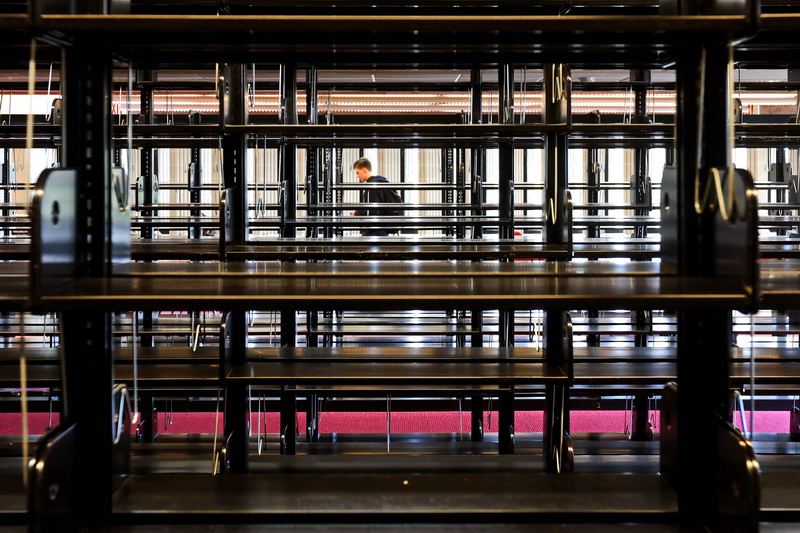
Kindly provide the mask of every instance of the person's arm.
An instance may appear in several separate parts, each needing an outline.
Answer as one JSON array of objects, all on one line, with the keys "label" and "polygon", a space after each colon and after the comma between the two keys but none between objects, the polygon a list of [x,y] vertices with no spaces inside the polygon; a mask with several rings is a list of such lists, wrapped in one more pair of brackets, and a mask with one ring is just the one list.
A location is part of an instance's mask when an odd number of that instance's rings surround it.
[{"label": "person's arm", "polygon": [[[381,201],[377,189],[372,188],[366,190],[366,199],[365,203],[371,204],[374,203],[378,203]],[[366,208],[362,208],[352,212],[356,216],[370,216],[380,211],[374,209]]]},{"label": "person's arm", "polygon": [[[353,215],[358,216],[368,216],[369,214],[369,210],[365,208],[360,208],[352,212]],[[367,197],[369,197],[369,192],[368,190]]]},{"label": "person's arm", "polygon": [[[348,213],[352,216],[366,216],[368,212],[364,209],[357,209]],[[363,201],[363,195],[360,191],[359,194],[360,201]]]}]

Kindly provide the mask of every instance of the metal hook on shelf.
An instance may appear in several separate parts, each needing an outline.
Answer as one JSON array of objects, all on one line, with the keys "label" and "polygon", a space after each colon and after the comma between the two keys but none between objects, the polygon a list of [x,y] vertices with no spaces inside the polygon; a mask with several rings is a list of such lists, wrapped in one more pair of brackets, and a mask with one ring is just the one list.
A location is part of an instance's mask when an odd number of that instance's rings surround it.
[{"label": "metal hook on shelf", "polygon": [[169,426],[173,424],[173,401],[170,397],[170,399],[166,400],[165,404],[164,423],[164,431],[168,430]]},{"label": "metal hook on shelf", "polygon": [[20,396],[22,423],[23,465],[23,486],[27,487],[28,483],[28,474],[29,444],[29,440],[28,403],[27,389],[28,391],[27,366],[24,348],[24,340],[22,347],[22,354],[19,359],[20,367]]},{"label": "metal hook on shelf", "polygon": [[112,169],[112,190],[114,191],[119,210],[123,212],[131,209],[132,207],[130,189],[130,183],[127,175],[124,169],[116,167]]},{"label": "metal hook on shelf", "polygon": [[529,315],[528,320],[528,325],[529,333],[528,338],[529,342],[534,342],[536,335],[536,327],[533,310],[532,309],[528,311]]},{"label": "metal hook on shelf", "polygon": [[463,409],[462,405],[463,399],[464,398],[460,397],[458,398],[459,418],[459,440],[463,442]]},{"label": "metal hook on shelf", "polygon": [[[258,455],[262,455],[262,447],[263,441],[261,435],[261,421],[262,407],[263,397],[259,393],[257,401],[257,423],[256,427],[257,441],[257,451]],[[266,419],[266,413],[265,416]]]},{"label": "metal hook on shelf", "polygon": [[134,400],[133,420],[138,422],[139,416],[138,393],[138,312],[133,310],[131,323],[132,331],[132,348],[133,370]]},{"label": "metal hook on shelf", "polygon": [[492,122],[493,104],[494,94],[494,90],[490,89],[489,93],[488,110],[488,114],[487,112],[488,123],[491,124]]},{"label": "metal hook on shelf", "polygon": [[387,445],[386,451],[390,453],[391,437],[391,415],[392,411],[391,402],[391,395],[387,395],[387,405],[386,428],[386,447]]},{"label": "metal hook on shelf", "polygon": [[[122,87],[121,84],[118,91],[119,97],[119,102],[121,102],[117,105],[121,105],[121,103],[123,99],[123,94]],[[118,114],[118,121],[117,125],[123,125],[122,120],[122,114],[120,111]],[[112,106],[113,107],[117,109],[118,111],[118,107]],[[113,110],[112,108],[112,112],[113,114]]]},{"label": "metal hook on shelf", "polygon": [[546,213],[545,220],[550,222],[554,224],[557,222],[557,212],[555,198],[548,198],[547,203],[547,209]]},{"label": "metal hook on shelf", "polygon": [[[749,431],[745,416],[745,408],[742,391],[736,388],[733,392],[735,403],[734,411],[738,411],[740,423],[742,427],[742,433],[749,436],[748,438],[752,439],[752,423]],[[752,408],[752,390],[751,392],[751,410]],[[735,420],[735,414],[734,417]]]},{"label": "metal hook on shelf", "polygon": [[50,315],[50,313],[46,313],[44,316],[42,324],[42,347],[46,346],[47,326],[47,322],[48,318]]},{"label": "metal hook on shelf", "polygon": [[633,110],[634,106],[631,97],[633,93],[633,89],[630,87],[625,87],[625,93],[623,117],[623,123],[628,124],[632,122]]},{"label": "metal hook on shelf", "polygon": [[192,346],[192,350],[193,354],[197,350],[199,343],[200,338],[201,324],[198,323],[194,332],[194,341]]},{"label": "metal hook on shelf", "polygon": [[219,423],[220,405],[221,397],[221,387],[218,387],[216,402],[215,417],[214,436],[213,440],[212,463],[212,475],[216,475],[218,472],[218,462],[219,458],[217,448],[218,435]]},{"label": "metal hook on shelf", "polygon": [[221,82],[221,78],[219,74],[219,63],[215,63],[215,96],[217,100],[220,100],[221,95],[220,92]]},{"label": "metal hook on shelf", "polygon": [[48,419],[47,428],[48,430],[52,429],[53,425],[54,405],[54,396],[52,388],[48,388]]},{"label": "metal hook on shelf", "polygon": [[543,331],[544,311],[540,310],[537,314],[536,327],[539,333],[536,337],[536,351],[539,352],[543,349]]},{"label": "metal hook on shelf", "polygon": [[624,433],[629,439],[632,433],[632,427],[630,423],[633,416],[633,403],[634,401],[632,397],[626,395],[624,410],[625,414],[624,421]]},{"label": "metal hook on shelf", "polygon": [[[51,61],[49,68],[48,82],[47,91],[46,95],[49,101],[51,90],[52,76],[53,68],[53,64]],[[45,116],[45,122],[50,122],[52,114],[52,107],[47,112]]]},{"label": "metal hook on shelf", "polygon": [[286,98],[284,88],[285,67],[284,63],[279,65],[278,84],[279,105],[278,112],[278,122],[283,124],[286,114]]},{"label": "metal hook on shelf", "polygon": [[650,398],[650,407],[649,411],[650,417],[650,422],[651,428],[655,431],[656,422],[657,422],[656,418],[656,414],[658,411],[658,398],[654,396]]},{"label": "metal hook on shelf", "polygon": [[[741,215],[742,219],[746,214],[741,210],[736,194],[735,179],[736,174],[734,169],[731,165],[726,173],[727,177],[727,196],[723,190],[723,179],[718,169],[713,166],[709,171],[709,178],[706,182],[706,186],[701,199],[700,192],[700,170],[698,169],[695,175],[694,192],[694,205],[696,214],[702,214],[705,210],[711,206],[718,206],[720,214],[724,221],[735,222]],[[711,198],[712,188],[716,195],[716,202],[712,202]]]},{"label": "metal hook on shelf", "polygon": [[124,410],[127,406],[128,411],[131,412],[130,400],[128,390],[127,388],[123,388],[120,397],[118,408],[116,424],[114,429],[113,442],[114,444],[118,444],[125,430],[124,423]]},{"label": "metal hook on shelf", "polygon": [[223,159],[222,142],[220,137],[219,146],[217,152],[217,156],[216,160],[213,165],[213,172],[216,173],[217,179],[218,191],[222,191],[224,187],[222,171],[223,165]]},{"label": "metal hook on shelf", "polygon": [[749,439],[752,440],[755,429],[755,422],[754,418],[755,408],[755,389],[756,385],[755,380],[755,360],[754,341],[755,335],[754,318],[754,314],[750,312],[750,392],[750,430]]},{"label": "metal hook on shelf", "polygon": [[248,91],[250,100],[250,107],[254,108],[256,103],[256,92],[255,94],[256,77],[255,62],[252,65],[252,79],[251,83],[248,87]]},{"label": "metal hook on shelf", "polygon": [[505,65],[504,68],[505,75],[503,77],[503,101],[499,104],[502,106],[499,119],[502,124],[506,124],[513,123],[514,116],[513,111],[514,82],[509,65]]},{"label": "metal hook on shelf", "polygon": [[564,72],[564,64],[558,64],[557,67],[552,69],[552,85],[554,89],[552,95],[551,103],[555,104],[565,99],[568,92],[567,81],[567,77]]}]

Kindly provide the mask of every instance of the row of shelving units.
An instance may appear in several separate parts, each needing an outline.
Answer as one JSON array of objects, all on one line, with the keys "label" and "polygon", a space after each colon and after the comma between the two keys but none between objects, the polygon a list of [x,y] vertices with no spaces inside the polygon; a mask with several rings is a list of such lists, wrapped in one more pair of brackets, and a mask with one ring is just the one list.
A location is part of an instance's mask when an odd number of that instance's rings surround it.
[{"label": "row of shelving units", "polygon": [[[444,3],[288,2],[133,0],[29,0],[0,6],[0,416],[8,459],[0,472],[0,515],[10,531],[100,531],[401,530],[685,531],[792,531],[800,522],[797,500],[798,415],[797,234],[798,100],[797,7],[783,1],[554,0]],[[380,186],[359,183],[351,167],[364,156],[401,196],[400,216],[354,216],[364,192]],[[762,429],[767,416],[789,419],[785,430]],[[584,429],[605,416],[615,417],[615,429]],[[396,230],[390,237],[362,237],[363,228]]]}]

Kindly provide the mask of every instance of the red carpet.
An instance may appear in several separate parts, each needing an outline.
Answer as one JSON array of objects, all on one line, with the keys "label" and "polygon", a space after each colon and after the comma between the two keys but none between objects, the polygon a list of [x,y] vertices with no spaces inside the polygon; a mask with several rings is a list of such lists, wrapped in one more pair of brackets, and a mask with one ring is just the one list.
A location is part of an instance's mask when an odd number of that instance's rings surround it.
[{"label": "red carpet", "polygon": [[[446,412],[393,412],[391,418],[391,433],[445,433],[468,432],[470,428],[470,413]],[[321,414],[320,429],[321,433],[386,433],[386,413],[376,413],[326,412]],[[571,433],[625,433],[627,413],[620,411],[573,411],[571,415]],[[158,432],[163,433],[213,433],[215,426],[215,413],[181,413],[167,415],[160,413]],[[764,411],[756,413],[755,431],[762,433],[787,433],[789,426],[789,412]],[[521,433],[541,432],[543,423],[542,411],[528,411],[516,413],[516,432]],[[21,414],[1,413],[0,418],[0,435],[18,435],[22,433]],[[29,433],[40,434],[47,430],[49,415],[45,413],[34,413],[29,415]],[[279,416],[273,412],[261,417],[261,432],[277,434]],[[494,412],[484,414],[484,428],[487,433],[497,432],[498,415]],[[254,412],[251,416],[252,431],[256,433],[258,425],[258,415]],[[298,425],[302,433],[305,426],[305,414],[298,415]],[[218,429],[221,433],[223,426],[223,418],[220,413]],[[651,419],[658,432],[658,416]],[[58,424],[58,414],[52,416],[52,424]],[[745,413],[745,423],[750,424],[749,413]]]}]

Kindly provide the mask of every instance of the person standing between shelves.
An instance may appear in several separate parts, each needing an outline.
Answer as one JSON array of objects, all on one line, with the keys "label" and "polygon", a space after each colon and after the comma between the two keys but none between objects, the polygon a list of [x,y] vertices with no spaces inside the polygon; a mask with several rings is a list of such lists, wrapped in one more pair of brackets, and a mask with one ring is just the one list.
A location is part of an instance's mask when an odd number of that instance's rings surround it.
[{"label": "person standing between shelves", "polygon": [[[390,203],[402,203],[402,199],[394,189],[387,187],[374,187],[365,189],[360,192],[360,203],[365,204]],[[366,158],[361,158],[353,163],[353,168],[360,182],[365,183],[375,183],[386,184],[390,183],[386,177],[379,175],[373,175],[371,162]],[[367,208],[351,211],[350,215],[379,217],[390,216],[401,216],[401,211],[395,208]],[[361,232],[362,236],[387,236],[400,230],[396,228],[388,227],[377,227],[373,228],[364,228]]]}]

